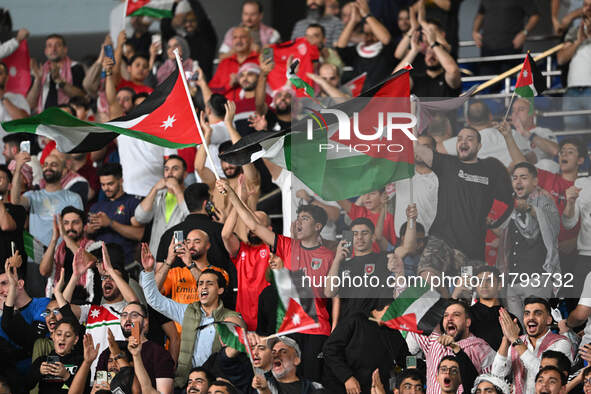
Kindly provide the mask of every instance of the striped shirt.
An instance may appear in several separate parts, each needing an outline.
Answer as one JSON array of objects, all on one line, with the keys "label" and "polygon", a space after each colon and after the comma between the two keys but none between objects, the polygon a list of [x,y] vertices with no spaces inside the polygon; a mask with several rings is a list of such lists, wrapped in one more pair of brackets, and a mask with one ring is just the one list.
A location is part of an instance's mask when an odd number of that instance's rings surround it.
[{"label": "striped shirt", "polygon": [[[439,363],[444,356],[453,354],[451,349],[440,344],[437,340],[441,334],[435,332],[428,336],[412,333],[407,336],[407,343],[411,354],[415,354],[422,351],[425,356],[427,368],[427,390],[426,394],[438,394],[442,391],[437,379],[437,368]],[[461,340],[457,342],[465,353],[468,355],[479,374],[488,373],[492,366],[496,352],[482,339],[471,334],[468,338]],[[463,387],[459,386],[458,393],[463,393]]]}]

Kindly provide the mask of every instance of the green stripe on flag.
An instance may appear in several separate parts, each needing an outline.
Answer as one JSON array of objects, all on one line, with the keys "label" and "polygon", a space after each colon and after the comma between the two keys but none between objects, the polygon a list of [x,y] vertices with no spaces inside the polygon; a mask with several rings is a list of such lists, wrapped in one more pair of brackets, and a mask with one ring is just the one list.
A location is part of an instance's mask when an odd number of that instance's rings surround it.
[{"label": "green stripe on flag", "polygon": [[195,144],[189,144],[177,143],[140,131],[120,127],[107,123],[99,123],[83,121],[69,114],[58,108],[54,107],[41,112],[41,114],[26,118],[2,123],[4,130],[8,132],[23,132],[43,135],[53,139],[59,142],[65,140],[65,134],[76,135],[72,140],[82,140],[89,133],[98,133],[113,132],[142,140],[157,145],[170,148],[179,148],[195,146]]},{"label": "green stripe on flag", "polygon": [[300,89],[304,89],[305,93],[310,97],[314,97],[314,89],[307,83],[295,74],[291,74],[289,77],[289,81],[297,88]]},{"label": "green stripe on flag", "polygon": [[25,252],[29,258],[35,262],[35,263],[40,264],[44,253],[44,245],[40,241],[36,239],[27,231],[23,231],[23,236],[24,246]]},{"label": "green stripe on flag", "polygon": [[233,323],[228,323],[216,322],[215,327],[221,340],[225,345],[237,350],[241,352],[247,352],[245,347],[240,340],[238,334],[232,324]]},{"label": "green stripe on flag", "polygon": [[154,8],[146,6],[139,9],[130,14],[129,16],[146,16],[155,18],[159,19],[166,18],[172,18],[173,16],[172,11],[163,9]]},{"label": "green stripe on flag", "polygon": [[382,317],[382,321],[386,321],[404,315],[406,310],[418,299],[429,291],[430,291],[430,287],[409,287],[400,294],[396,299],[388,308]]}]

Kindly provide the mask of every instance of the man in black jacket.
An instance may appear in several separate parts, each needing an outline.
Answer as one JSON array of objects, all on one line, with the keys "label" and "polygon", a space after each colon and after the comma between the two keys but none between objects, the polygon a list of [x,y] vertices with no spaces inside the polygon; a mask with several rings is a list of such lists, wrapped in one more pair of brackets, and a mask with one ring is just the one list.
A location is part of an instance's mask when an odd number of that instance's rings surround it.
[{"label": "man in black jacket", "polygon": [[[337,326],[325,343],[323,350],[325,361],[325,371],[323,384],[329,393],[367,392],[371,391],[372,373],[378,367],[381,381],[388,382],[390,377],[390,371],[394,365],[404,366],[406,357],[409,353],[407,345],[399,331],[388,328],[368,319],[367,315],[362,313],[355,313],[348,320]],[[381,299],[370,313],[373,319],[380,321],[392,299]]]}]

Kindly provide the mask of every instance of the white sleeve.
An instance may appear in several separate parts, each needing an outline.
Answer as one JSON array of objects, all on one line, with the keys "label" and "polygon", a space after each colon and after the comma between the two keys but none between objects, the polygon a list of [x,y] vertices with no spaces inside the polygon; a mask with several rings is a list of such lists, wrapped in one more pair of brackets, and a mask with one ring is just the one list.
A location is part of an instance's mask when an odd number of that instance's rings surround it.
[{"label": "white sleeve", "polygon": [[23,95],[9,92],[5,93],[5,98],[9,99],[12,104],[17,107],[25,111],[29,114],[31,113],[31,110],[29,105],[26,99]]},{"label": "white sleeve", "polygon": [[17,38],[13,38],[1,44],[0,45],[0,59],[4,58],[10,55],[17,50],[19,46],[19,42],[15,39]]},{"label": "white sleeve", "polygon": [[85,324],[87,321],[89,312],[91,305],[89,304],[83,304],[85,305],[80,305],[80,318],[79,320],[81,324]]},{"label": "white sleeve", "polygon": [[491,374],[497,376],[504,378],[508,376],[511,371],[511,361],[509,357],[502,356],[497,352],[494,359],[492,366]]}]

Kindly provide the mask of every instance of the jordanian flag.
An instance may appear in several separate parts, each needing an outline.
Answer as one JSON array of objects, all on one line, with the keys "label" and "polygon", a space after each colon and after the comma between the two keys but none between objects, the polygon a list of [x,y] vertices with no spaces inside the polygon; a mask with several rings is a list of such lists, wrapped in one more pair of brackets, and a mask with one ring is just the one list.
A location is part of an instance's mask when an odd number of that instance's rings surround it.
[{"label": "jordanian flag", "polygon": [[344,86],[350,90],[352,94],[352,97],[357,97],[361,94],[363,86],[365,82],[367,76],[367,72],[365,72],[345,83]]},{"label": "jordanian flag", "polygon": [[384,314],[381,320],[381,323],[392,329],[400,330],[402,335],[406,337],[408,331],[422,334],[429,335],[440,321],[448,304],[447,300],[441,297],[437,291],[432,291],[428,285],[423,287],[410,287],[405,290],[393,301]]},{"label": "jordanian flag", "polygon": [[544,77],[538,69],[535,62],[529,53],[526,56],[515,86],[515,93],[521,97],[526,98],[530,100],[530,113],[533,113],[533,97],[537,96],[543,92],[546,88]]},{"label": "jordanian flag", "polygon": [[172,12],[173,0],[127,0],[126,16],[147,16],[155,18],[172,18],[173,16]]},{"label": "jordanian flag", "polygon": [[[386,126],[384,126],[382,135],[371,141],[359,138],[353,131],[354,118],[358,118],[359,130],[364,134],[376,134],[380,112],[385,117],[388,112],[410,113],[409,84],[408,70],[404,69],[393,75],[383,82],[363,93],[359,99],[353,99],[328,109],[341,111],[351,123],[351,134],[348,140],[340,140],[339,123],[335,115],[309,110],[306,118],[292,125],[291,129],[277,132],[257,132],[244,137],[220,157],[224,160],[234,164],[243,164],[263,157],[290,171],[321,197],[329,201],[346,199],[379,189],[389,183],[414,176],[414,160],[413,141],[401,130],[393,129],[391,141],[386,139]],[[409,118],[393,119],[393,123],[408,124]],[[313,128],[312,140],[308,140],[309,123]],[[387,146],[396,146],[393,152],[383,147]],[[333,149],[321,149],[330,145]]]},{"label": "jordanian flag", "polygon": [[[276,329],[277,333],[273,336],[287,335],[292,333],[301,332],[321,327],[317,320],[316,300],[313,296],[310,289],[296,287],[294,283],[298,283],[298,276],[302,274],[299,272],[291,272],[285,269],[280,270],[272,270],[273,275],[271,280],[277,291],[278,297],[278,303],[276,317]],[[308,294],[299,294],[304,292]]]},{"label": "jordanian flag", "polygon": [[252,361],[252,355],[251,348],[248,341],[246,328],[245,329],[233,323],[229,322],[215,322],[215,327],[218,334],[220,338],[222,343],[227,346],[242,352],[246,353]]},{"label": "jordanian flag", "polygon": [[27,118],[2,123],[2,127],[8,132],[25,132],[42,135],[56,141],[58,150],[64,153],[74,153],[95,151],[101,149],[120,134],[143,140],[158,145],[171,148],[180,148],[193,146],[201,143],[197,127],[192,113],[193,109],[185,90],[183,80],[177,70],[155,89],[151,95],[141,104],[133,109],[129,114],[105,123],[99,123],[83,121],[55,107],[47,109],[38,115]]}]

